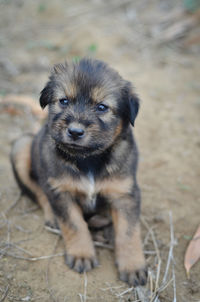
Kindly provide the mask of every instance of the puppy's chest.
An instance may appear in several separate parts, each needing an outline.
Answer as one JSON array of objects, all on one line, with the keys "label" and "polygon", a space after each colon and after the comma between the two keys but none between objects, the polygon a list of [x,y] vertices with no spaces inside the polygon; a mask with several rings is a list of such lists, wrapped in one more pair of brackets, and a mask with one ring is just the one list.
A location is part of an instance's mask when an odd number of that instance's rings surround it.
[{"label": "puppy's chest", "polygon": [[128,177],[118,177],[120,176],[107,177],[103,179],[95,179],[94,175],[89,171],[88,173],[77,178],[70,177],[69,175],[64,177],[58,178],[50,178],[48,181],[53,190],[57,191],[59,193],[70,193],[71,196],[79,201],[79,202],[83,207],[87,207],[91,209],[95,209],[97,199],[97,195],[100,194],[105,197],[109,199],[115,199],[125,194],[130,193],[133,185],[133,181],[132,177],[126,176]]},{"label": "puppy's chest", "polygon": [[87,207],[91,209],[95,209],[97,196],[100,190],[99,185],[100,184],[96,181],[92,172],[88,172],[88,173],[79,177],[75,178],[68,176],[60,178],[55,178],[57,179],[50,178],[49,181],[51,187],[59,193],[70,193],[70,195],[80,203],[83,207]]}]

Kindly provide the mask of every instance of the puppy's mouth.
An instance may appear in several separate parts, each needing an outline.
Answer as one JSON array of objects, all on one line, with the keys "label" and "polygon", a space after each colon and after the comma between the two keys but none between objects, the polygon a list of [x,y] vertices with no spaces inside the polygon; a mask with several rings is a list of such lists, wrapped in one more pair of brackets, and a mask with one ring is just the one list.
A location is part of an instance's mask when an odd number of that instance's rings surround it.
[{"label": "puppy's mouth", "polygon": [[78,152],[78,150],[83,151],[83,150],[88,151],[92,150],[92,148],[85,146],[78,145],[73,143],[74,144],[64,144],[64,147],[67,149],[77,150]]},{"label": "puppy's mouth", "polygon": [[99,152],[101,150],[101,146],[92,146],[92,147],[77,145],[79,144],[69,143],[59,143],[55,145],[57,146],[57,148],[61,151],[67,155],[83,157],[86,157]]}]

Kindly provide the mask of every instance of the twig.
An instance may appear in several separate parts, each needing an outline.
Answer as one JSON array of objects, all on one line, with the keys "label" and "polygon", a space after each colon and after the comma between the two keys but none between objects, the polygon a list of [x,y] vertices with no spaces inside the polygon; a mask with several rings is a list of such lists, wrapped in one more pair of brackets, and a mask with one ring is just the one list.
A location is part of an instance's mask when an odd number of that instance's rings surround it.
[{"label": "twig", "polygon": [[150,228],[148,224],[144,218],[141,219],[141,220],[144,225],[147,229],[151,235],[152,239],[155,249],[158,259],[158,260],[160,259],[161,261],[160,255],[160,251],[159,251],[157,243],[155,237],[153,230],[153,228]]},{"label": "twig", "polygon": [[162,282],[163,285],[165,283],[167,278],[170,265],[170,264],[173,259],[173,255],[174,241],[174,232],[173,227],[172,214],[173,213],[169,212],[169,216],[170,228],[170,238],[171,236],[170,242],[170,246],[169,250],[167,263],[166,266],[165,272]]},{"label": "twig", "polygon": [[87,300],[87,275],[85,271],[84,274],[84,297],[83,295],[84,299],[84,302],[88,301]]},{"label": "twig", "polygon": [[134,290],[136,290],[139,300],[143,302],[147,302],[151,301],[149,299],[150,293],[148,289],[140,286],[139,286]]},{"label": "twig", "polygon": [[17,245],[25,242],[30,241],[35,239],[35,237],[28,237],[30,238],[20,240],[18,241],[13,242],[13,244]]},{"label": "twig", "polygon": [[80,301],[83,302],[83,299],[82,294],[79,293],[78,296],[80,297]]},{"label": "twig", "polygon": [[27,209],[24,211],[19,211],[19,215],[20,213],[23,217],[24,216],[28,214],[38,210],[39,208],[39,206],[34,206],[32,207],[31,207]]},{"label": "twig", "polygon": [[112,245],[103,243],[98,241],[94,241],[94,245],[97,247],[103,248],[111,250],[115,249],[114,248],[114,246]]},{"label": "twig", "polygon": [[148,274],[150,282],[150,290],[151,296],[150,297],[150,301],[152,301],[153,295],[153,279],[151,271],[149,269],[149,274]]},{"label": "twig", "polygon": [[177,301],[176,296],[176,280],[175,276],[174,263],[172,268],[173,280],[173,291],[174,297],[173,298],[173,302],[176,302]]},{"label": "twig", "polygon": [[61,230],[59,229],[50,227],[45,225],[45,229],[49,232],[54,234],[61,235]]},{"label": "twig", "polygon": [[7,224],[7,245],[10,245],[10,232],[11,234],[10,227],[10,222],[8,219]]},{"label": "twig", "polygon": [[[47,289],[50,295],[50,297],[52,300],[52,301],[56,302],[57,300],[53,291],[50,287],[49,276],[50,262],[52,257],[49,257],[49,260],[47,264],[46,275],[46,281]],[[53,252],[55,252],[59,241],[60,239],[60,237],[57,237],[54,247]],[[64,253],[62,253],[58,255],[61,255],[62,254],[63,257]]]},{"label": "twig", "polygon": [[133,291],[133,287],[129,288],[121,293],[120,293],[115,296],[121,297],[126,294],[132,291]]},{"label": "twig", "polygon": [[[16,296],[8,294],[8,291],[6,294],[6,296],[9,300],[10,301],[25,301],[26,298],[22,298],[18,296],[20,295]],[[42,298],[42,302],[46,296],[42,295],[43,296],[38,296],[34,297],[34,301],[39,300],[41,301]],[[33,297],[30,297],[31,299],[32,300],[28,299],[30,300],[26,299],[28,300],[26,301],[33,301]],[[5,293],[0,287],[0,292],[2,293],[3,291],[5,296]],[[2,302],[5,300],[0,300],[0,302]],[[3,298],[5,299],[3,295],[1,299]],[[5,289],[7,290],[7,288]],[[9,292],[9,289],[8,290]]]},{"label": "twig", "polygon": [[12,246],[17,249],[32,257],[32,253],[31,253],[27,250],[21,247],[20,247],[17,245],[13,243],[10,243],[10,247],[12,247]]},{"label": "twig", "polygon": [[162,292],[172,283],[173,279],[172,277],[168,282],[159,288],[158,293],[160,294]]},{"label": "twig", "polygon": [[147,255],[156,255],[156,251],[145,251],[144,249],[144,254]]},{"label": "twig", "polygon": [[3,295],[0,300],[0,302],[3,302],[7,296],[9,291],[9,285],[7,285],[7,286],[4,293],[3,294]]},{"label": "twig", "polygon": [[0,250],[0,254],[4,255],[2,254],[4,254],[3,251],[12,247],[13,247],[27,254],[32,257],[32,254],[28,251],[20,247],[14,243],[12,242],[6,243],[8,242],[3,242],[5,243],[2,243],[0,247],[3,249]]},{"label": "twig", "polygon": [[15,229],[27,234],[31,234],[33,232],[29,230],[26,230],[22,227],[18,225],[14,225],[15,228],[17,228]]},{"label": "twig", "polygon": [[5,213],[3,211],[1,214],[4,220],[6,225],[7,225],[7,237],[6,244],[9,245],[10,243],[10,222],[7,218]]},{"label": "twig", "polygon": [[9,211],[15,207],[20,200],[22,196],[22,195],[21,191],[20,193],[16,199],[4,212],[5,215],[7,215]]},{"label": "twig", "polygon": [[[7,252],[3,254],[17,259],[19,259],[33,262],[46,259],[50,259],[54,257],[57,257],[64,256],[64,253],[61,253],[50,255],[38,257],[34,257],[30,258],[21,256],[20,255],[16,255],[12,253],[8,252]],[[2,255],[2,252],[1,253]]]},{"label": "twig", "polygon": [[105,283],[110,287],[105,288],[101,288],[102,291],[105,291],[115,289],[119,289],[124,287],[124,285],[120,286],[109,286],[109,283]]},{"label": "twig", "polygon": [[155,292],[157,292],[159,287],[159,279],[160,275],[161,263],[161,259],[158,259],[158,264],[157,268],[156,281],[155,288]]},{"label": "twig", "polygon": [[[157,294],[159,290],[159,282],[161,267],[162,259],[161,261],[160,253],[156,240],[155,235],[153,231],[153,228],[150,228],[148,224],[144,218],[143,217],[142,222],[145,226],[150,234],[153,242],[156,254],[157,262],[157,272],[156,276],[154,292],[153,289],[153,279],[151,274],[150,285],[151,293],[147,292],[146,291],[145,296],[141,297],[141,291],[137,292],[138,296],[142,302],[145,301],[145,302],[148,301],[152,302],[156,300],[154,299],[157,298],[156,302],[159,302]],[[149,301],[149,297],[150,295],[150,300]],[[140,293],[140,297],[139,295]],[[144,296],[144,293],[143,294]],[[144,300],[145,299],[147,300]]]},{"label": "twig", "polygon": [[[157,291],[157,293],[154,301],[158,301],[159,294],[168,287],[171,282],[173,281],[173,285],[174,297],[173,302],[176,302],[176,286],[175,277],[173,257],[173,249],[175,244],[174,235],[174,230],[173,225],[172,214],[173,213],[169,212],[170,231],[170,245],[167,262],[165,271],[164,276],[162,281],[161,286]],[[169,270],[169,268],[172,261],[172,279],[166,284],[167,279]]]},{"label": "twig", "polygon": [[151,234],[151,231],[156,227],[153,226],[150,228],[147,223],[143,218],[142,221],[142,222],[148,230],[148,231],[144,239],[143,244],[143,249],[148,242],[149,238]]},{"label": "twig", "polygon": [[79,293],[78,295],[80,298],[81,302],[87,302],[87,275],[85,271],[84,274],[84,294]]},{"label": "twig", "polygon": [[170,233],[171,241],[169,254],[168,259],[170,258],[172,261],[172,268],[173,284],[173,291],[174,295],[173,302],[176,302],[177,301],[176,296],[176,279],[175,275],[174,262],[173,249],[175,244],[174,233],[173,221],[172,214],[173,213],[169,212],[170,228]]}]

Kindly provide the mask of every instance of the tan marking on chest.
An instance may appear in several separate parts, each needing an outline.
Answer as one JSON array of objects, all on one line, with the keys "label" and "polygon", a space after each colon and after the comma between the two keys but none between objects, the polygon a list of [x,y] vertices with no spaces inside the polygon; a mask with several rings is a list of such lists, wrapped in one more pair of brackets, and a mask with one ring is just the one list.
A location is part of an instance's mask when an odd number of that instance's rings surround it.
[{"label": "tan marking on chest", "polygon": [[103,195],[113,197],[117,197],[126,194],[130,193],[132,188],[133,182],[132,178],[129,177],[125,178],[121,178],[111,177],[113,178],[105,179],[102,181],[98,181],[96,184],[96,191],[101,193]]},{"label": "tan marking on chest", "polygon": [[65,177],[57,179],[49,178],[48,182],[53,189],[59,192],[69,192],[73,195],[79,194],[84,195],[87,199],[91,200],[99,193],[105,196],[110,197],[117,197],[126,194],[130,193],[132,188],[133,182],[132,178],[128,177],[124,179],[120,178],[113,177],[108,179],[104,179],[103,181],[97,181],[95,182],[93,177],[87,176],[89,177],[81,177],[78,181],[70,177]]},{"label": "tan marking on chest", "polygon": [[94,185],[90,180],[90,179],[86,177],[82,177],[79,179],[73,179],[72,177],[68,176],[69,177],[56,178],[58,179],[53,178],[49,178],[48,181],[52,188],[53,189],[61,193],[62,192],[69,192],[73,195],[76,194],[90,195],[94,194]]}]

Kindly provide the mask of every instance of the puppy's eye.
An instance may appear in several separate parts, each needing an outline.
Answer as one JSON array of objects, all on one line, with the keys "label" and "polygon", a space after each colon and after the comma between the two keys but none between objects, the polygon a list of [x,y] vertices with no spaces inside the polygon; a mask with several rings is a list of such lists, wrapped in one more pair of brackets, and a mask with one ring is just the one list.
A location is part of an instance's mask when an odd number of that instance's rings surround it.
[{"label": "puppy's eye", "polygon": [[62,98],[58,100],[60,101],[59,102],[62,107],[65,106],[67,106],[69,104],[69,100],[66,98]]},{"label": "puppy's eye", "polygon": [[105,112],[109,110],[107,109],[109,109],[107,105],[100,103],[102,104],[98,104],[97,109],[97,111],[101,112]]}]

